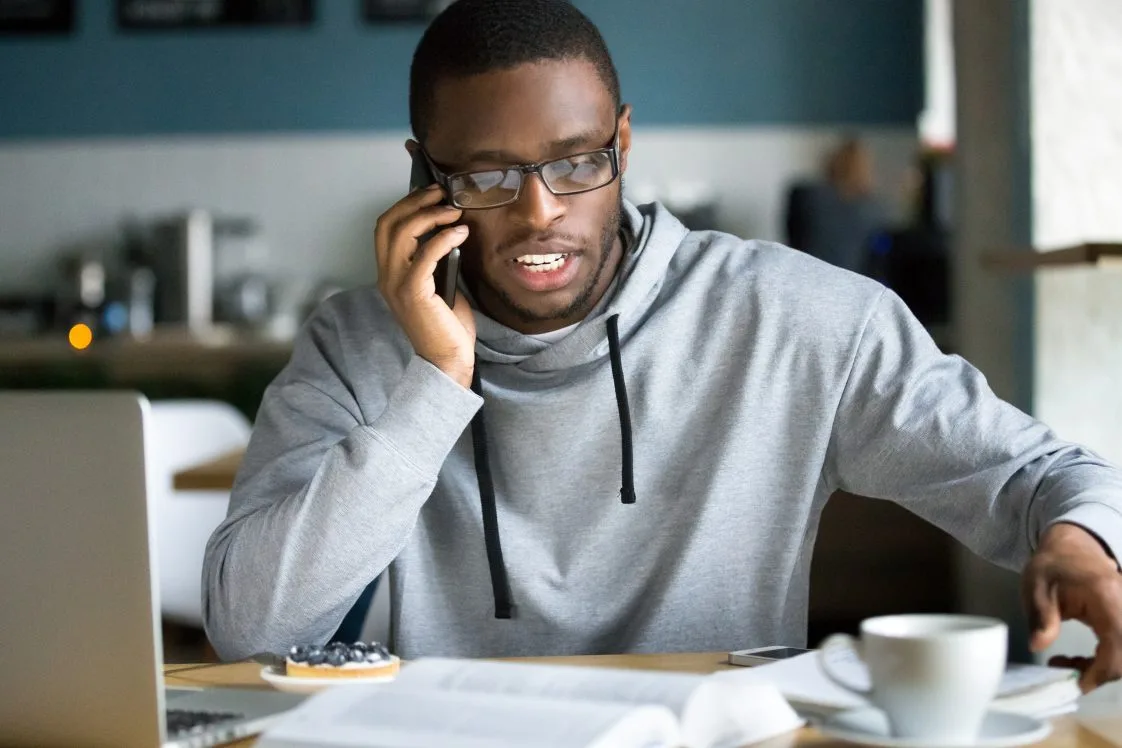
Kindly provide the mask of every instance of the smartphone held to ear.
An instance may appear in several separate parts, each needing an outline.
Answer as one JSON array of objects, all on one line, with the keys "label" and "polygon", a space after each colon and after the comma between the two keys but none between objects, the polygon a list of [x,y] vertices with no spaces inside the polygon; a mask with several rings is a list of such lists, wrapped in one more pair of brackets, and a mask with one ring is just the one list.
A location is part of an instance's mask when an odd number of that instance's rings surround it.
[{"label": "smartphone held to ear", "polygon": [[[454,306],[459,269],[460,255],[460,250],[457,246],[447,255],[438,261],[434,276],[437,292],[450,308]],[[410,191],[427,187],[436,182],[424,158],[419,149],[413,152],[410,182]],[[434,235],[435,231],[427,234],[419,239],[420,244],[425,242]],[[447,205],[447,200],[442,201]]]}]

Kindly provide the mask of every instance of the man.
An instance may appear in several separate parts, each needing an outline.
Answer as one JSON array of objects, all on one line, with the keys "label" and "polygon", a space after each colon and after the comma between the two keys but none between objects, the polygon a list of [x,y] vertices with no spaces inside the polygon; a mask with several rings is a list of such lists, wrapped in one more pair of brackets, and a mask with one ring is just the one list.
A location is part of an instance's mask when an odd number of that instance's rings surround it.
[{"label": "man", "polygon": [[[389,569],[395,650],[404,657],[705,650],[805,642],[809,562],[821,509],[836,488],[897,501],[1000,564],[1025,571],[1026,596],[1037,619],[1037,647],[1054,639],[1061,615],[1084,618],[1103,641],[1086,683],[1113,679],[1122,667],[1122,578],[1111,555],[1122,549],[1122,474],[991,395],[980,375],[959,358],[943,356],[895,296],[873,282],[780,246],[686,229],[658,205],[635,207],[620,198],[631,142],[631,111],[621,104],[616,72],[596,28],[565,0],[459,0],[433,22],[416,50],[411,75],[412,152],[431,166],[440,186],[408,194],[379,218],[375,233],[379,287],[338,294],[322,305],[301,334],[291,361],[266,393],[225,522],[207,547],[205,625],[219,653],[228,659],[329,638],[369,581]],[[436,294],[435,263],[457,245],[463,248],[463,285],[452,309]]]},{"label": "man", "polygon": [[874,192],[872,155],[861,141],[851,138],[846,140],[828,156],[823,180],[796,183],[787,194],[785,222],[787,244],[839,267],[866,275],[870,274],[870,250],[873,236],[888,227],[889,221],[881,202]]}]

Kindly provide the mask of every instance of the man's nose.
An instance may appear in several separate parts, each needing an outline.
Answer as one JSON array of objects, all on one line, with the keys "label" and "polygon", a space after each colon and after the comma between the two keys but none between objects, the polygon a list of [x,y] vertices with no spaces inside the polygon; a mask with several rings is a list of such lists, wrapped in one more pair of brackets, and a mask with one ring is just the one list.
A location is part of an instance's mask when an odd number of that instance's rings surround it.
[{"label": "man's nose", "polygon": [[523,175],[522,189],[518,199],[512,207],[519,223],[536,232],[546,231],[565,214],[566,207],[562,199],[550,191],[539,174]]}]

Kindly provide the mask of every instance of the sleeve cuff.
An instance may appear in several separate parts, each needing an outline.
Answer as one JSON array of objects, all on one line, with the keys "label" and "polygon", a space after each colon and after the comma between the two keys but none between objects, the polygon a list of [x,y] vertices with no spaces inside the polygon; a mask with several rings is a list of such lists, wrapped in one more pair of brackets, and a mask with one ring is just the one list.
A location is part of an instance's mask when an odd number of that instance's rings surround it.
[{"label": "sleeve cuff", "polygon": [[446,458],[483,403],[483,399],[475,393],[463,387],[431,363],[414,354],[380,416],[367,426],[376,438],[380,438],[399,452],[424,474],[435,476]]},{"label": "sleeve cuff", "polygon": [[1094,536],[1122,569],[1122,513],[1110,507],[1096,503],[1078,505],[1050,523],[1045,529],[1059,523],[1074,524]]}]

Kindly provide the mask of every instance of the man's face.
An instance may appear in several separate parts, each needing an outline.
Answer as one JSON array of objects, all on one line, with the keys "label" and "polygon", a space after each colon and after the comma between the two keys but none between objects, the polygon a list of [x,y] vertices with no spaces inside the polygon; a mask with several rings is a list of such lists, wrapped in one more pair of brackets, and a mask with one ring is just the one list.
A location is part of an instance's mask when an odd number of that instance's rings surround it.
[{"label": "man's face", "polygon": [[[521,192],[517,201],[497,208],[464,211],[462,221],[471,231],[462,248],[463,276],[485,312],[502,323],[526,333],[544,332],[578,322],[593,308],[610,284],[620,260],[621,179],[595,190],[572,195],[553,195],[538,175],[523,175]],[[444,173],[488,170],[555,159],[611,146],[618,122],[622,174],[630,144],[629,110],[619,117],[610,94],[593,65],[582,59],[525,64],[512,69],[443,81],[435,90],[425,150]]]}]

